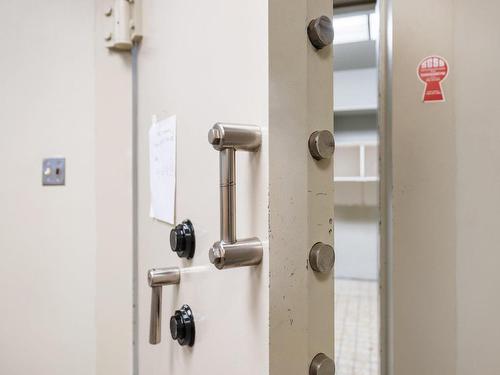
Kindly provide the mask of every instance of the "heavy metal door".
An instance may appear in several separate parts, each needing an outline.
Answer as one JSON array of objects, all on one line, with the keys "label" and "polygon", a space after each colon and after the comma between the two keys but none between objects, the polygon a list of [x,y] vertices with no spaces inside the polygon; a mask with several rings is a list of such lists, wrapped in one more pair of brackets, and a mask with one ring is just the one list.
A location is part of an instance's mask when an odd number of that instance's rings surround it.
[{"label": "heavy metal door", "polygon": [[[332,259],[333,219],[333,173],[328,151],[333,145],[326,132],[311,134],[317,131],[333,130],[332,81],[332,46],[321,48],[325,35],[315,35],[315,31],[328,29],[322,14],[331,18],[332,0],[266,0],[156,1],[143,1],[143,40],[138,51],[137,80],[138,120],[137,137],[137,227],[138,271],[136,359],[139,374],[229,375],[308,374],[313,361],[312,374],[333,374],[333,304],[333,273],[329,266]],[[171,234],[172,225],[151,218],[150,153],[150,130],[153,118],[175,120],[176,125],[175,220],[178,231]],[[315,48],[308,37],[308,24],[317,19],[309,31]],[[179,254],[171,250],[171,245],[182,250]],[[317,154],[311,156],[309,145]]]}]

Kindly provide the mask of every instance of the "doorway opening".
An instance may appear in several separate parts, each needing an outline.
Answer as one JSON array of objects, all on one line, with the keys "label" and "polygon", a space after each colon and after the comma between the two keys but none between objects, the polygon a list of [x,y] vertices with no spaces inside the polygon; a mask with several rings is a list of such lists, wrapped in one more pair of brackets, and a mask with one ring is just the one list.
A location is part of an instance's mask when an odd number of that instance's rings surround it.
[{"label": "doorway opening", "polygon": [[333,20],[335,34],[334,49],[334,107],[336,148],[334,168],[335,194],[335,248],[336,252],[335,297],[335,358],[337,375],[380,375],[380,347],[379,240],[380,236],[379,229],[380,213],[379,209],[378,132],[377,116],[378,106],[377,40],[379,34],[378,15],[373,5],[353,8],[336,8]]}]

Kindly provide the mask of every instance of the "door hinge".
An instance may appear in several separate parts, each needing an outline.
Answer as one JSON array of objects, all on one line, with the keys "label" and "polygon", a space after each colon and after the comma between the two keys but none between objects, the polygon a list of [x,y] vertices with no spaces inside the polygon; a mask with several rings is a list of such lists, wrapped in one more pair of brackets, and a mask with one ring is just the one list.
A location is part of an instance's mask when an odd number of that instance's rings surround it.
[{"label": "door hinge", "polygon": [[133,45],[139,43],[142,39],[142,0],[114,0],[113,5],[106,9],[104,13],[105,18],[106,17],[113,21],[106,25],[107,32],[105,36],[106,47],[110,49],[124,51],[129,51],[132,49]]}]

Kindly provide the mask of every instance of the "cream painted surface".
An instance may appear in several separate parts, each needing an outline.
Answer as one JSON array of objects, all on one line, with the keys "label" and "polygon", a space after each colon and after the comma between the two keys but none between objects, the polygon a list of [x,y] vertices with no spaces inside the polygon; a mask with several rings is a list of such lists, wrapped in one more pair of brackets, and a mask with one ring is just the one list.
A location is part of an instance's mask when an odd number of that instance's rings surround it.
[{"label": "cream painted surface", "polygon": [[333,240],[333,230],[330,220],[333,216],[333,175],[332,160],[315,161],[308,155],[307,140],[312,131],[324,129],[333,130],[333,78],[332,48],[326,48],[318,52],[311,47],[304,31],[308,21],[323,14],[332,16],[332,1],[279,1],[270,1],[269,23],[270,27],[270,241],[270,294],[270,374],[306,374],[312,358],[319,352],[323,352],[333,358],[333,274],[319,277],[308,267],[307,260],[309,249],[318,241],[331,244]]},{"label": "cream painted surface", "polygon": [[[389,329],[392,353],[389,359],[393,374],[487,374],[498,374],[500,366],[497,350],[500,333],[496,323],[500,308],[496,295],[500,280],[496,266],[500,260],[496,235],[500,202],[498,198],[500,179],[494,165],[500,156],[497,145],[500,138],[498,100],[498,29],[495,17],[500,11],[500,4],[494,0],[477,3],[463,0],[410,2],[400,0],[392,0],[393,24],[392,83],[389,76],[389,89],[392,93],[392,115],[389,119],[388,144],[392,144],[391,167],[385,170],[393,174],[393,189],[385,202],[393,207],[385,216],[391,220],[392,228],[387,228],[385,242],[389,247],[392,293],[389,297],[388,312],[391,321]],[[415,73],[419,59],[432,54],[438,54],[448,59],[452,71],[444,84],[447,102],[438,104],[424,104],[420,102],[424,90]]]},{"label": "cream painted surface", "polygon": [[[308,18],[331,13],[331,1],[311,2],[310,10],[303,1],[215,1],[208,2],[145,1],[144,6],[144,41],[139,51],[138,200],[139,286],[139,374],[179,373],[190,374],[251,375],[306,373],[311,360],[319,351],[333,356],[333,275],[319,279],[306,265],[309,248],[317,241],[332,242],[330,220],[333,213],[331,162],[312,162],[307,149],[307,139],[312,130],[332,128],[332,71],[331,48],[318,54],[309,46],[305,30]],[[257,124],[263,128],[263,146],[258,154],[237,153],[237,207],[238,237],[259,236],[265,243],[263,264],[257,267],[217,271],[208,261],[208,248],[219,236],[218,154],[207,142],[207,130],[217,121]],[[149,218],[149,186],[147,133],[153,114],[160,118],[177,114],[177,191],[176,222],[189,218],[194,224],[197,237],[196,254],[192,261],[180,260],[169,248],[169,226]],[[183,266],[180,286],[163,287],[163,336],[161,345],[151,346],[148,342],[151,291],[146,281],[146,272],[150,267]],[[169,337],[168,322],[170,315],[185,302],[192,307],[196,321],[196,342],[193,348],[181,347]]]},{"label": "cream painted surface", "polygon": [[106,48],[103,36],[113,29],[113,19],[104,16],[105,11],[114,4],[114,0],[96,0],[95,19],[95,31],[93,35],[95,42],[94,58],[96,67],[95,78],[95,148],[96,230],[96,288],[95,292],[96,346],[96,374],[101,375],[117,374],[124,375],[133,373],[133,349],[134,317],[133,313],[134,241],[133,235],[134,231],[134,148],[132,72],[132,57],[130,53],[111,51]]},{"label": "cream painted surface", "polygon": [[[305,250],[306,260],[312,246],[319,241],[333,246],[333,219],[334,211],[333,158],[320,161],[316,161],[309,155],[304,142],[302,149],[302,156],[307,162],[308,243]],[[310,267],[306,267],[307,275],[307,308],[308,324],[306,332],[308,343],[308,358],[304,359],[307,365],[318,353],[324,353],[334,360],[334,272],[325,275],[313,271]],[[333,46],[327,47],[319,51],[314,49],[304,34],[302,41],[303,48],[307,49],[307,122],[309,134],[317,130],[328,130],[333,132],[334,121],[332,104],[333,100]],[[326,14],[331,20],[333,16],[332,0],[308,0],[308,4],[306,19],[310,20]],[[289,210],[292,217],[299,214],[295,207],[283,206],[276,217],[282,217],[283,213]],[[282,226],[270,227],[279,233]],[[300,31],[300,22],[295,27]],[[282,29],[289,29],[286,23]],[[281,370],[275,374],[281,374],[285,372]],[[289,169],[294,169],[294,165],[290,165]],[[308,372],[308,365],[303,371]],[[287,253],[280,251],[279,255]],[[296,140],[303,139],[303,135]],[[289,247],[281,247],[282,250]],[[274,261],[273,265],[279,264]],[[301,39],[294,41],[298,43]]]},{"label": "cream painted surface", "polygon": [[457,317],[458,356],[457,375],[475,374],[492,375],[500,374],[500,358],[498,351],[500,332],[498,321],[500,314],[500,300],[498,296],[500,281],[498,266],[500,259],[498,236],[498,227],[500,207],[500,176],[498,165],[500,158],[500,130],[499,123],[500,113],[499,98],[500,76],[499,71],[500,51],[499,47],[500,31],[497,18],[500,13],[500,2],[493,0],[481,1],[481,5],[467,1],[455,1],[454,15],[455,21],[455,50],[455,112],[457,172]]},{"label": "cream painted surface", "polygon": [[393,96],[392,87],[392,52],[393,36],[392,0],[380,0],[377,5],[377,11],[379,15],[380,34],[377,41],[378,59],[379,108],[377,116],[379,135],[379,172],[380,182],[379,187],[380,231],[379,263],[380,307],[380,374],[393,375],[393,356],[394,352],[393,345],[393,304],[392,281],[393,249],[392,212],[392,192],[393,188],[392,173],[392,100]]},{"label": "cream painted surface", "polygon": [[[0,158],[2,162],[2,174],[0,186],[0,286],[1,309],[0,314],[0,373],[8,375],[38,374],[42,375],[75,374],[87,375],[95,373],[96,337],[95,319],[96,253],[94,162],[95,139],[94,116],[95,112],[94,57],[94,2],[85,0],[40,2],[39,1],[0,1],[0,42],[2,46],[0,89]],[[52,156],[64,156],[67,164],[66,187],[43,187],[41,183],[41,159]]]},{"label": "cream painted surface", "polygon": [[[0,155],[5,164],[0,196],[3,211],[0,217],[0,283],[13,286],[2,288],[0,296],[5,306],[0,316],[0,374],[87,374],[132,373],[133,311],[132,284],[132,77],[130,56],[107,51],[102,36],[110,28],[103,14],[112,1],[79,1],[63,1],[39,2],[27,1],[5,2],[0,5],[2,17],[1,37],[4,54],[0,65],[4,73],[0,85],[2,136],[0,140]],[[65,187],[41,187],[41,160],[51,156],[64,156],[67,162],[67,182]]]},{"label": "cream painted surface", "polygon": [[[144,1],[144,39],[139,52],[138,90],[139,106],[138,141],[139,234],[139,338],[139,373],[151,375],[169,373],[191,375],[207,374],[230,375],[234,374],[251,375],[268,373],[268,314],[269,292],[268,209],[268,82],[267,1],[235,1],[217,0],[209,1]],[[218,121],[261,125],[263,132],[263,145],[257,154],[237,152],[237,232],[240,239],[259,235],[265,246],[262,266],[219,271],[208,261],[208,249],[219,237],[219,155],[207,141],[208,130]],[[192,261],[181,260],[170,250],[169,239],[171,226],[149,219],[149,172],[147,136],[153,114],[160,119],[168,115],[177,115],[177,190],[176,213],[177,223],[187,218],[193,222],[196,234],[196,254]],[[147,269],[167,266],[183,267],[180,285],[163,287],[163,323],[162,342],[154,347],[148,343],[151,290],[146,279]],[[193,348],[182,347],[171,339],[168,325],[170,316],[184,304],[189,304],[194,313],[196,328],[196,342]]]},{"label": "cream painted surface", "polygon": [[[454,112],[454,87],[455,79],[453,51],[453,0],[409,2],[402,0],[393,0],[393,23],[392,100],[393,110],[392,115],[393,221],[393,261],[392,270],[394,375],[450,375],[456,373],[456,278],[456,150]],[[424,87],[416,75],[417,66],[424,57],[437,53],[447,58],[452,70],[444,85],[448,102],[437,104],[425,104],[421,102]],[[433,26],[431,31],[428,27],[430,21]]]}]

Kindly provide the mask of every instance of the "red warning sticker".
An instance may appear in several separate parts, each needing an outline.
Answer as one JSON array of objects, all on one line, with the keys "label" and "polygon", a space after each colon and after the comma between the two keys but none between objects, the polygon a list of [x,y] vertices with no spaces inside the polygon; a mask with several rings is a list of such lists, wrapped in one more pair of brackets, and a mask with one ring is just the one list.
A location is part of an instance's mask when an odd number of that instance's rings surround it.
[{"label": "red warning sticker", "polygon": [[423,97],[423,103],[434,102],[442,102],[446,100],[443,92],[442,83],[448,75],[449,69],[448,63],[443,57],[437,56],[429,56],[422,60],[418,67],[417,72],[419,78],[425,85],[425,89]]}]

